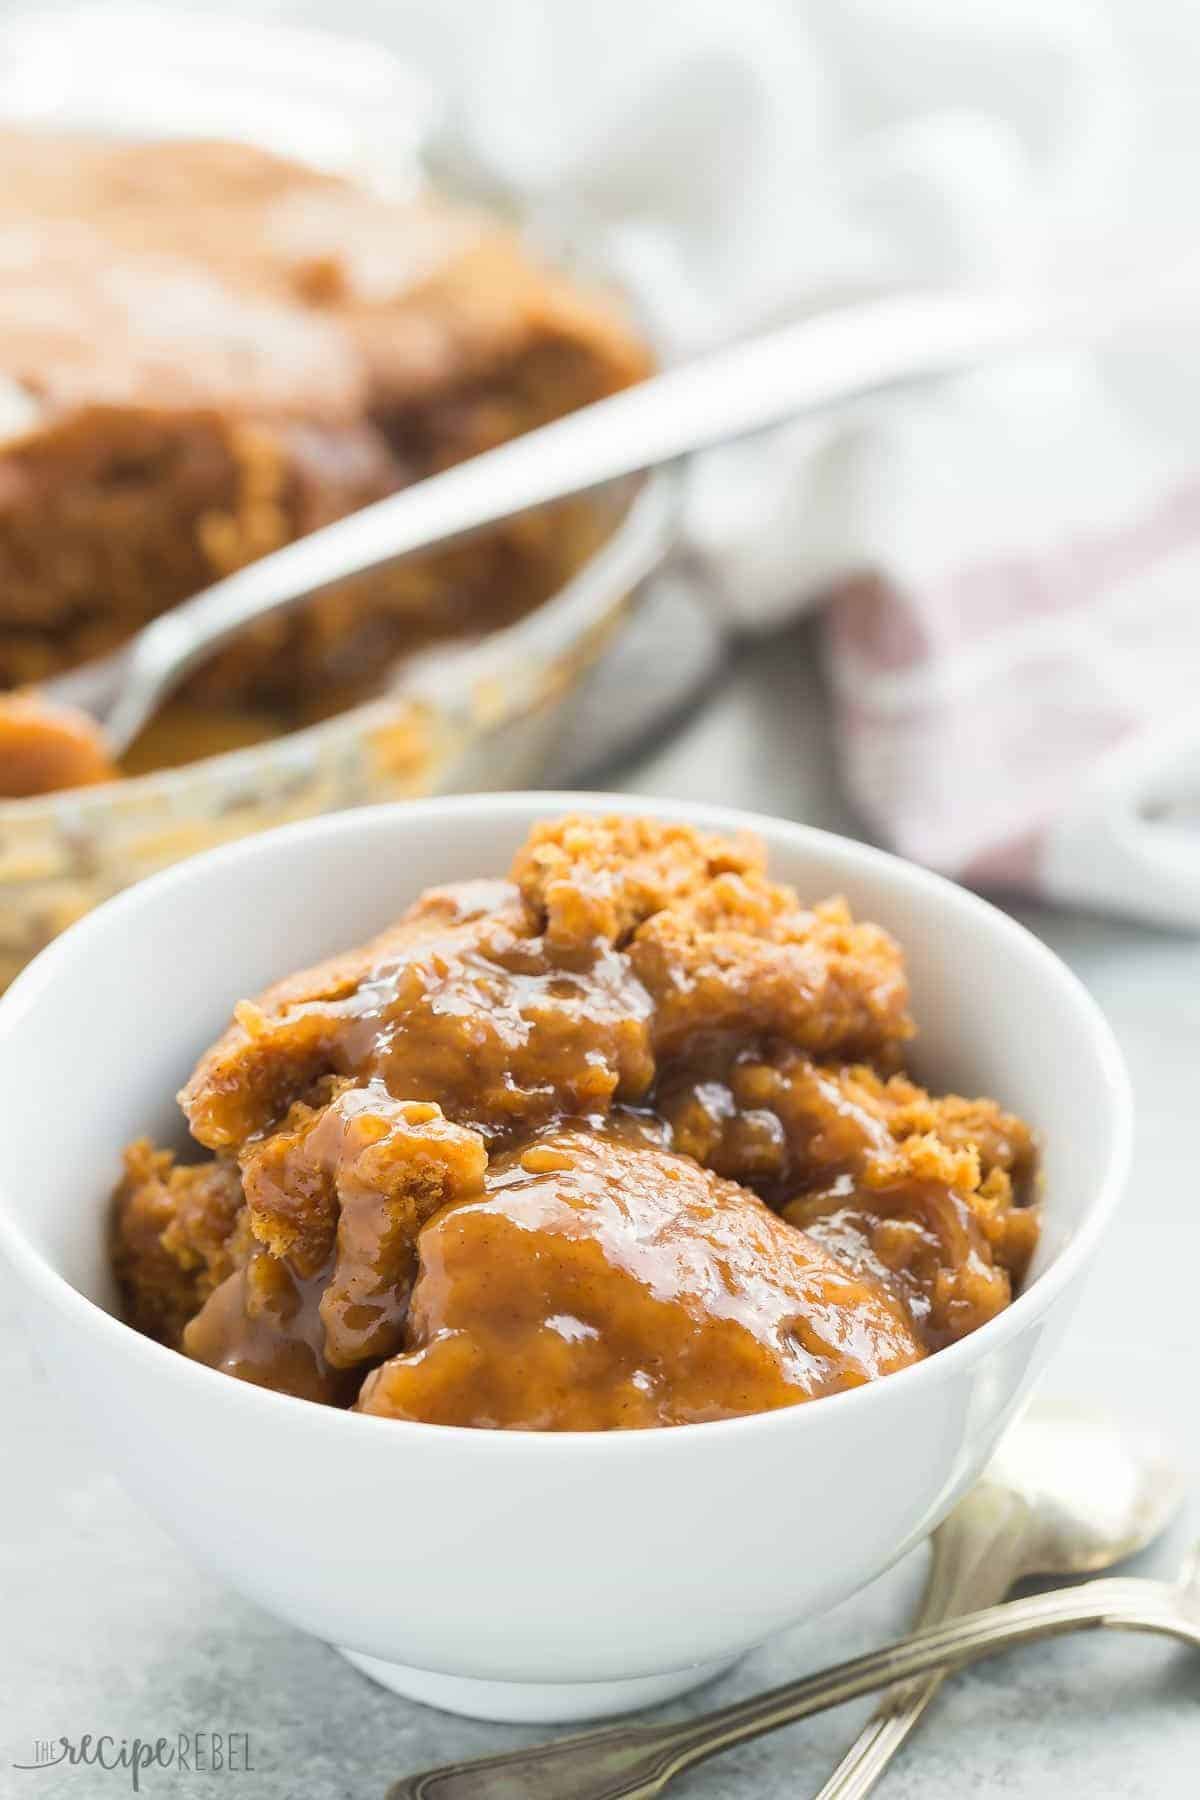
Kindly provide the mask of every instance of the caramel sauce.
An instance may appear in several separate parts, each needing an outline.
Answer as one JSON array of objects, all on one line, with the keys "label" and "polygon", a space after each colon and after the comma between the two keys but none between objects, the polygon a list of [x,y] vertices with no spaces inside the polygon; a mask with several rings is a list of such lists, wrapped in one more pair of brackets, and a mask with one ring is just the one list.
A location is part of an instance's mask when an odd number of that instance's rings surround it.
[{"label": "caramel sauce", "polygon": [[364,1383],[358,1406],[365,1412],[458,1425],[588,1430],[691,1423],[782,1407],[869,1381],[925,1354],[901,1308],[873,1279],[857,1277],[746,1191],[673,1154],[569,1129],[495,1161],[489,1173],[487,1198],[445,1210],[426,1229],[421,1242],[422,1271],[412,1298],[409,1351],[384,1363]]}]

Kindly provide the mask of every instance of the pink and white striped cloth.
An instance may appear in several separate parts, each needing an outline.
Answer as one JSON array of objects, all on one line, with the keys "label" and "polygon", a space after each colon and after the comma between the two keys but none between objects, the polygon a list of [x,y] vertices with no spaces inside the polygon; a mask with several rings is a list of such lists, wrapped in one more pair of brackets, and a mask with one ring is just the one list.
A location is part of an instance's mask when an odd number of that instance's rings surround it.
[{"label": "pink and white striped cloth", "polygon": [[1200,478],[1199,474],[1176,482],[1119,524],[1059,537],[1042,546],[965,560],[920,586],[875,572],[846,583],[830,598],[828,638],[842,753],[850,786],[872,824],[900,851],[977,886],[1012,888],[1179,925],[1200,927]]}]

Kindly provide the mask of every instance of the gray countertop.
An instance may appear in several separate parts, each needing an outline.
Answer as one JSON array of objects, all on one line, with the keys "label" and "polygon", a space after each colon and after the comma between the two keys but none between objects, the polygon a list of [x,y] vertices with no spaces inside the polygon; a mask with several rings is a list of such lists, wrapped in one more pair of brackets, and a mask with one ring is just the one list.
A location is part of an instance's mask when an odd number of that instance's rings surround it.
[{"label": "gray countertop", "polygon": [[[151,1737],[185,1731],[249,1733],[252,1773],[147,1774],[142,1791],[152,1796],[254,1795],[254,1800],[379,1800],[391,1778],[424,1765],[534,1739],[537,1731],[471,1723],[408,1704],[376,1688],[322,1645],[278,1624],[189,1562],[163,1529],[124,1494],[35,1370],[5,1308],[0,1313],[0,1619],[0,1794],[73,1800],[128,1792],[128,1775],[76,1769],[20,1773],[36,1738],[88,1731]],[[1200,1265],[1200,1205],[1189,1137],[1200,1063],[1200,942],[1072,914],[1025,908],[1021,915],[1074,966],[1110,1016],[1132,1066],[1139,1107],[1135,1172],[1127,1204],[1107,1243],[1045,1390],[1161,1426],[1200,1488],[1196,1272]],[[1151,1639],[1101,1634],[1016,1653],[954,1679],[880,1790],[899,1800],[965,1800],[976,1794],[1040,1800],[1060,1784],[1093,1800],[1183,1800],[1200,1786],[1198,1671],[1185,1652]],[[709,703],[660,747],[606,773],[605,786],[742,805],[853,831],[832,764],[807,630],[738,659]],[[721,1682],[673,1710],[695,1711],[863,1649],[906,1626],[921,1586],[924,1551],[917,1551],[856,1599],[764,1648]],[[732,1752],[678,1783],[679,1800],[796,1800],[817,1790],[866,1710],[846,1708]],[[1199,1505],[1143,1563],[1147,1570],[1169,1571],[1200,1524]]]}]

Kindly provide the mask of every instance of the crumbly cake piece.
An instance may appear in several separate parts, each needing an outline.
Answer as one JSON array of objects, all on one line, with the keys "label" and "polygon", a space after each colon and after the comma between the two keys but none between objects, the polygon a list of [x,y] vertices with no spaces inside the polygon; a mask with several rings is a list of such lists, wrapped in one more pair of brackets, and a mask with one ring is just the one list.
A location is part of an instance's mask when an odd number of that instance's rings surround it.
[{"label": "crumbly cake piece", "polygon": [[[840,903],[807,912],[790,889],[728,871],[755,851],[684,830],[671,836],[648,829],[627,845],[627,879],[613,887],[620,848],[609,825],[598,837],[584,820],[570,822],[555,849],[571,844],[578,879],[558,863],[548,883],[536,859],[552,841],[542,834],[514,862],[515,885],[485,894],[491,905],[480,912],[478,884],[428,895],[383,939],[273,989],[239,1011],[234,1025],[202,1061],[180,1097],[193,1134],[212,1149],[235,1148],[245,1137],[270,1125],[320,1076],[381,1077],[394,1094],[439,1101],[450,1116],[495,1138],[542,1126],[555,1116],[597,1114],[646,1097],[656,1074],[656,1059],[696,1032],[774,1027],[831,1054],[887,1049],[909,1031],[903,964],[896,944],[874,926],[854,924]],[[588,909],[612,924],[612,938],[580,924]]]},{"label": "crumbly cake piece", "polygon": [[923,1343],[933,1351],[979,1328],[1010,1304],[1015,1281],[1022,1279],[1036,1243],[1039,1220],[1031,1209],[1014,1205],[1008,1176],[999,1169],[983,1180],[975,1146],[951,1149],[933,1134],[904,1139],[891,1153],[870,1158],[840,1192],[831,1189],[799,1197],[781,1208],[782,1217],[808,1233],[846,1267],[879,1280],[902,1301]]},{"label": "crumbly cake piece", "polygon": [[673,1057],[699,1032],[773,1033],[821,1056],[889,1056],[912,1034],[902,956],[893,938],[873,924],[855,922],[843,900],[833,898],[810,910],[802,906],[793,890],[756,875],[720,874],[696,894],[653,915],[639,927],[630,950],[631,962],[654,1001],[654,1043],[660,1057]]},{"label": "crumbly cake piece", "polygon": [[178,1348],[185,1324],[249,1252],[240,1175],[236,1164],[224,1158],[192,1165],[178,1165],[173,1154],[141,1138],[126,1149],[124,1174],[115,1196],[112,1242],[113,1269],[131,1322],[148,1335]]},{"label": "crumbly cake piece", "polygon": [[825,1187],[872,1155],[887,1155],[897,1143],[914,1136],[934,1136],[951,1150],[975,1149],[984,1177],[1002,1171],[1021,1191],[1029,1187],[1036,1158],[1032,1135],[1024,1122],[989,1099],[969,1099],[956,1095],[934,1096],[901,1073],[884,1076],[867,1064],[820,1063],[790,1044],[709,1042],[675,1064],[660,1084],[656,1105],[671,1126],[676,1147],[730,1178],[771,1184],[776,1190]]},{"label": "crumbly cake piece", "polygon": [[601,940],[622,947],[645,920],[706,888],[716,875],[726,872],[762,874],[766,854],[761,842],[743,833],[732,839],[655,819],[615,815],[598,818],[580,816],[537,823],[516,857],[510,874],[553,951],[588,950]]},{"label": "crumbly cake piece", "polygon": [[344,1374],[400,1349],[417,1262],[417,1238],[422,1225],[443,1207],[481,1192],[487,1157],[481,1138],[448,1122],[435,1104],[395,1101],[379,1082],[360,1087],[332,1084],[319,1106],[295,1105],[279,1130],[247,1146],[240,1159],[252,1253],[211,1292],[182,1335],[182,1346],[197,1359],[252,1381],[305,1397],[331,1400],[351,1394],[360,1377]]},{"label": "crumbly cake piece", "polygon": [[677,1148],[727,1176],[754,1183],[790,1219],[852,1263],[897,1287],[924,1340],[935,1347],[978,1326],[1009,1302],[1013,1284],[1024,1278],[1038,1235],[1038,1214],[1030,1202],[1036,1151],[1027,1125],[991,1100],[932,1095],[901,1074],[885,1078],[869,1066],[821,1066],[793,1047],[776,1045],[765,1055],[759,1045],[738,1050],[708,1046],[668,1077],[656,1099]]},{"label": "crumbly cake piece", "polygon": [[280,1130],[248,1147],[240,1159],[250,1224],[256,1240],[306,1278],[330,1270],[320,1301],[325,1357],[338,1368],[392,1353],[399,1345],[416,1268],[416,1242],[421,1226],[443,1207],[481,1192],[488,1158],[480,1135],[450,1123],[435,1103],[394,1100],[381,1082],[373,1081],[362,1087],[344,1086],[319,1107],[294,1106]]},{"label": "crumbly cake piece", "polygon": [[236,1023],[202,1061],[180,1097],[193,1134],[209,1147],[239,1147],[248,1135],[270,1128],[313,1082],[330,1073],[359,1080],[381,1079],[396,1097],[437,1101],[449,1117],[496,1139],[537,1128],[559,1115],[602,1113],[617,1099],[634,1100],[648,1092],[655,1069],[648,1047],[647,998],[621,956],[609,950],[580,970],[549,959],[513,889],[485,884],[484,893],[500,903],[481,913],[479,886],[468,882],[463,890],[445,889],[420,901],[405,920],[366,950],[318,969],[238,1010]]}]

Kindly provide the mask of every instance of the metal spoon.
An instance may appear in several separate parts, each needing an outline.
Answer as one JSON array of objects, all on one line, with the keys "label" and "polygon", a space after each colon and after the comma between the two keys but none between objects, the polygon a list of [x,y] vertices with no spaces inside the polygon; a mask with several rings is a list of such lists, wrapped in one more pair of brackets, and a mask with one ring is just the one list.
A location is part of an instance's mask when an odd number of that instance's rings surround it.
[{"label": "metal spoon", "polygon": [[161,615],[116,653],[44,685],[47,697],[79,708],[100,723],[109,752],[119,756],[185,674],[251,622],[286,609],[332,583],[537,507],[805,414],[905,382],[970,367],[1027,349],[1093,343],[1140,320],[1148,308],[1156,320],[1181,300],[1194,306],[1200,282],[1190,264],[1177,277],[1096,292],[1057,296],[936,291],[900,293],[815,316],[685,364],[405,489],[265,557]]},{"label": "metal spoon", "polygon": [[[917,1623],[918,1629],[994,1604],[1026,1577],[1083,1575],[1098,1572],[1146,1547],[1165,1527],[1182,1500],[1182,1481],[1151,1445],[1139,1447],[1108,1418],[1060,1406],[1039,1403],[1007,1435],[978,1485],[951,1513],[932,1538],[932,1565]],[[946,1670],[890,1690],[816,1800],[860,1800],[874,1785],[946,1677]]]},{"label": "metal spoon", "polygon": [[[925,1627],[892,1645],[692,1721],[662,1726],[618,1725],[544,1745],[440,1768],[403,1779],[389,1789],[388,1800],[563,1800],[652,1800],[674,1775],[721,1750],[883,1686],[903,1681],[908,1688],[1014,1645],[1069,1631],[1107,1626],[1168,1633],[1200,1648],[1200,1557],[1193,1553],[1177,1584],[1118,1578],[1047,1593]],[[957,1543],[940,1552],[947,1593],[959,1591],[1014,1530],[1041,1547],[1037,1561],[1088,1573],[1143,1548],[1165,1527],[1183,1499],[1183,1480],[1156,1450],[1123,1441],[1101,1422],[1046,1410],[1017,1425],[984,1475],[982,1505],[972,1509],[973,1493],[958,1509],[968,1516]]]}]

